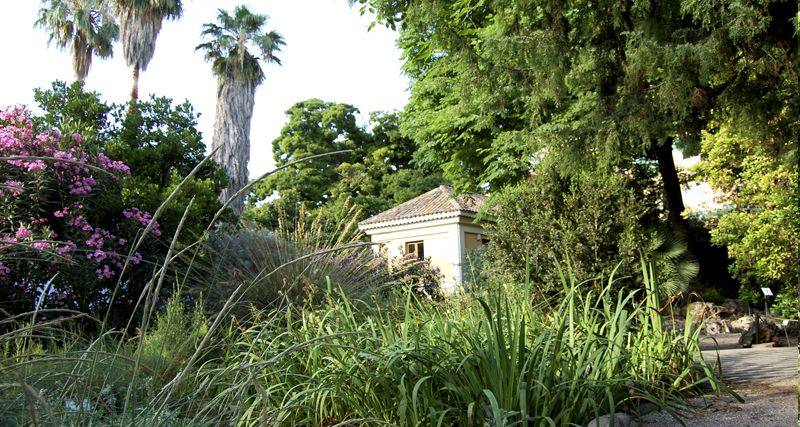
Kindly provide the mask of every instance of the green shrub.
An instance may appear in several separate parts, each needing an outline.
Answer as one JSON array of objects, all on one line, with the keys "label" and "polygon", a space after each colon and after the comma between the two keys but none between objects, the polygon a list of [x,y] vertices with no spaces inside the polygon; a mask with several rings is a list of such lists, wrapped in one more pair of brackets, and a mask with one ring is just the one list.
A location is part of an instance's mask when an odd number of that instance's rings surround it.
[{"label": "green shrub", "polygon": [[753,287],[752,286],[742,285],[739,289],[739,294],[738,299],[742,304],[753,307],[757,306],[763,300],[763,296],[761,292]]},{"label": "green shrub", "polygon": [[141,349],[142,363],[158,373],[164,378],[172,378],[195,351],[198,344],[207,331],[206,319],[202,300],[196,301],[194,308],[190,313],[186,309],[186,304],[180,293],[173,294],[161,312],[156,313],[154,327],[138,339],[143,339]]},{"label": "green shrub", "polygon": [[776,296],[773,304],[770,309],[772,314],[787,319],[800,319],[800,307],[798,303],[798,293],[797,289],[790,286],[785,286]]},{"label": "green shrub", "polygon": [[560,278],[552,267],[554,262],[569,262],[578,278],[590,278],[609,274],[620,261],[619,277],[632,276],[637,268],[639,243],[645,232],[638,222],[643,213],[635,201],[633,192],[626,185],[624,178],[617,174],[591,171],[582,172],[571,178],[563,178],[547,167],[537,168],[537,173],[526,181],[516,186],[505,189],[491,199],[491,221],[486,224],[491,239],[488,257],[495,269],[509,279],[520,282],[529,280],[540,285],[544,293],[551,294],[561,289]]}]

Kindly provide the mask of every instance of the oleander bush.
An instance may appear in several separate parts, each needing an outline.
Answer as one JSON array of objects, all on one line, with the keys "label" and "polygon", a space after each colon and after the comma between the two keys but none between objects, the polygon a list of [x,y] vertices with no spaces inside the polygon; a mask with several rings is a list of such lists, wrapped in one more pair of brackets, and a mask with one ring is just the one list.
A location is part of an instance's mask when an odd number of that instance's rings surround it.
[{"label": "oleander bush", "polygon": [[[63,135],[55,130],[37,128],[29,112],[21,108],[9,108],[0,113],[0,171],[0,287],[0,308],[13,314],[32,310],[37,298],[43,298],[49,307],[64,307],[92,313],[106,305],[119,274],[125,264],[135,267],[142,262],[142,253],[132,250],[132,240],[149,226],[148,234],[157,237],[161,235],[158,220],[151,223],[152,215],[134,206],[124,206],[118,199],[122,177],[130,173],[130,168],[123,162],[109,158],[98,146],[88,143],[81,134]],[[136,296],[140,289],[128,289]]]}]

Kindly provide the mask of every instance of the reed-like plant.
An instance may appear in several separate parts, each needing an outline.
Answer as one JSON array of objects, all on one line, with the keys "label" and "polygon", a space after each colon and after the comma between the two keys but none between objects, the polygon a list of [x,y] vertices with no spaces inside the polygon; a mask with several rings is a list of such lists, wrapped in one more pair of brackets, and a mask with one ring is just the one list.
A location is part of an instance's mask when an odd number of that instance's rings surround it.
[{"label": "reed-like plant", "polygon": [[288,310],[281,319],[275,317],[256,322],[240,333],[225,362],[199,372],[201,384],[226,384],[202,390],[202,394],[215,396],[195,413],[198,421],[215,414],[244,425],[331,425],[347,421],[366,424],[415,425],[581,425],[598,416],[618,411],[635,412],[647,401],[667,411],[684,410],[683,397],[723,387],[699,354],[698,331],[689,318],[683,331],[666,330],[656,284],[649,280],[654,272],[643,263],[643,273],[648,286],[643,292],[615,290],[613,276],[599,293],[592,290],[593,285],[579,282],[566,271],[564,275],[564,299],[550,310],[535,303],[529,285],[481,295],[466,295],[437,304],[419,304],[411,294],[398,312],[339,297],[322,308]]},{"label": "reed-like plant", "polygon": [[[541,297],[534,282],[480,288],[438,301],[419,299],[412,291],[399,300],[374,300],[374,292],[359,292],[368,281],[354,280],[358,267],[338,275],[324,261],[367,248],[344,233],[325,234],[314,231],[295,227],[260,237],[267,245],[217,246],[202,239],[185,249],[171,245],[162,264],[157,265],[133,312],[141,314],[139,334],[132,336],[113,330],[88,338],[73,327],[74,320],[91,321],[81,313],[46,309],[0,319],[0,412],[17,424],[226,425],[534,425],[581,425],[598,416],[619,411],[636,412],[645,401],[678,415],[686,395],[725,390],[699,352],[699,327],[688,317],[683,330],[665,328],[663,318],[670,315],[671,301],[664,301],[653,267],[642,261],[643,289],[631,290],[616,286],[614,273],[598,288],[598,280],[579,282],[569,267],[559,270],[562,298],[552,305]],[[199,274],[211,280],[231,278],[231,287],[204,323],[200,314],[189,315],[174,299],[159,316],[159,298],[167,269],[177,270],[176,260],[189,258],[185,274],[170,274],[184,285]],[[302,278],[315,286],[314,298],[285,299],[288,305],[279,310],[252,310],[246,321],[231,316],[234,308],[262,285],[282,276],[279,285]],[[218,270],[208,270],[200,261],[215,249],[224,257]],[[280,255],[258,253],[278,241],[294,243]],[[171,195],[150,219],[145,231],[151,230]],[[250,265],[235,260],[235,255],[255,262]],[[108,323],[96,319],[100,331]],[[134,252],[141,238],[131,244]],[[239,253],[249,247],[253,254]]]}]

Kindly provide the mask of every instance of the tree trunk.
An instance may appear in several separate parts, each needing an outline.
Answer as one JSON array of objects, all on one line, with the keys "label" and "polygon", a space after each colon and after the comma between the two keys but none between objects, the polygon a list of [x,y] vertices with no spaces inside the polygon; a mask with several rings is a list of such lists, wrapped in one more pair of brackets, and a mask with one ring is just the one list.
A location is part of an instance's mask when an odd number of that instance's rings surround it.
[{"label": "tree trunk", "polygon": [[140,68],[138,64],[133,64],[133,84],[131,92],[131,107],[138,101],[139,93],[139,84]]},{"label": "tree trunk", "polygon": [[660,144],[654,142],[652,152],[658,163],[659,174],[663,185],[663,200],[667,215],[668,224],[673,233],[685,241],[689,254],[697,260],[699,268],[696,286],[703,287],[711,285],[721,290],[729,295],[739,287],[730,275],[728,269],[728,257],[726,248],[714,246],[710,243],[708,232],[702,229],[692,229],[687,219],[682,216],[685,206],[683,200],[680,183],[672,153],[673,145],[671,141],[667,141]]},{"label": "tree trunk", "polygon": [[663,196],[664,206],[667,212],[668,224],[675,234],[688,242],[690,237],[690,231],[688,221],[681,215],[685,208],[683,201],[680,183],[672,152],[673,144],[670,142],[660,144],[656,143],[654,151],[663,186]]},{"label": "tree trunk", "polygon": [[[218,83],[216,114],[211,148],[215,150],[214,159],[225,171],[228,177],[228,187],[220,193],[220,202],[225,203],[249,182],[248,165],[250,154],[250,129],[253,110],[256,85],[248,81],[225,78],[219,78]],[[245,194],[230,201],[229,206],[237,216],[243,212]]]}]

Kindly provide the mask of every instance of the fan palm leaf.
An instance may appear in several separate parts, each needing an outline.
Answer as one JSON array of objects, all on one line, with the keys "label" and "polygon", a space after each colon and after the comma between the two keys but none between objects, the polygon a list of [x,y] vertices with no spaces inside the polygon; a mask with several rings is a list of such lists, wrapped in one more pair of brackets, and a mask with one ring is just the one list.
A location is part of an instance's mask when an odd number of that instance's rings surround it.
[{"label": "fan palm leaf", "polygon": [[48,30],[49,34],[48,44],[54,44],[61,49],[70,49],[72,57],[72,67],[77,79],[83,81],[87,77],[94,56],[105,58],[113,56],[113,43],[118,37],[118,27],[111,10],[107,3],[102,0],[43,0],[35,26]]}]

